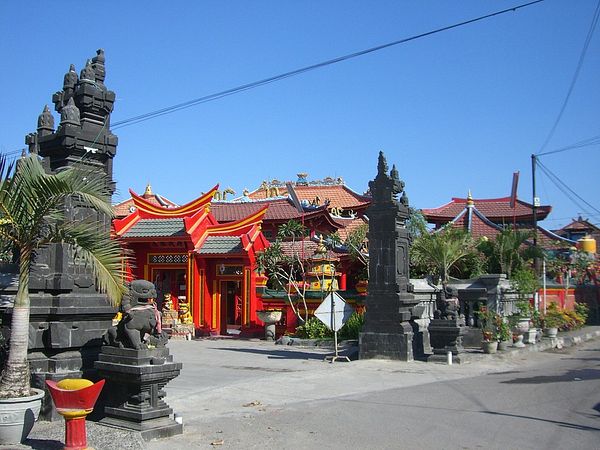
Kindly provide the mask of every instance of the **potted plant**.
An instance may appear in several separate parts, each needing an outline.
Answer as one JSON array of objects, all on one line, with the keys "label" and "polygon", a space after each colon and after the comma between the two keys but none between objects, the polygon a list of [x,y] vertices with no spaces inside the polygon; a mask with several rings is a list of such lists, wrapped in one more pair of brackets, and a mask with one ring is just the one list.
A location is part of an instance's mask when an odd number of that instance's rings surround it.
[{"label": "potted plant", "polygon": [[513,339],[515,347],[524,347],[523,338],[524,333],[528,332],[530,323],[530,304],[526,301],[520,301],[515,303],[516,311],[509,318],[510,323],[513,333],[514,338]]},{"label": "potted plant", "polygon": [[[16,165],[10,164],[4,156],[0,155],[0,240],[11,245],[18,260],[18,286],[12,309],[8,354],[0,382],[1,415],[11,418],[11,426],[2,428],[0,444],[15,444],[26,438],[40,409],[43,391],[31,388],[28,360],[29,317],[30,313],[29,282],[30,271],[38,252],[51,243],[64,243],[70,245],[78,259],[94,273],[99,290],[107,293],[109,299],[116,304],[125,292],[122,251],[118,243],[110,239],[109,232],[95,222],[85,220],[74,223],[64,221],[65,200],[70,199],[80,207],[86,207],[111,217],[110,192],[107,177],[93,170],[76,167],[67,168],[54,174],[46,174],[36,154],[21,157]],[[12,403],[16,406],[15,412],[7,411]]]},{"label": "potted plant", "polygon": [[500,318],[500,322],[498,328],[498,351],[504,351],[508,349],[509,344],[512,344],[512,335],[509,323],[502,318]]},{"label": "potted plant", "polygon": [[501,319],[498,314],[490,310],[486,306],[481,306],[479,311],[477,312],[482,328],[482,348],[485,353],[496,353],[498,348],[498,324]]},{"label": "potted plant", "polygon": [[558,331],[565,323],[565,318],[562,311],[558,307],[555,302],[548,305],[546,313],[543,315],[541,320],[543,324],[544,334],[546,337],[555,338],[557,335]]}]

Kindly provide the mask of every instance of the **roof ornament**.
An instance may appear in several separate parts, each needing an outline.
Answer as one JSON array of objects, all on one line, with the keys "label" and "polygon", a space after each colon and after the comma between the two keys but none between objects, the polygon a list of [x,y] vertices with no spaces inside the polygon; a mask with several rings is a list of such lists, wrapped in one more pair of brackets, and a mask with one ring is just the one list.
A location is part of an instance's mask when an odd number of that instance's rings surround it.
[{"label": "roof ornament", "polygon": [[144,198],[148,198],[152,196],[153,196],[152,188],[150,183],[147,183],[143,196]]},{"label": "roof ornament", "polygon": [[387,176],[388,168],[388,167],[383,151],[379,151],[378,164],[378,176]]},{"label": "roof ornament", "polygon": [[66,105],[62,108],[61,113],[61,120],[60,125],[62,126],[68,124],[80,126],[80,112],[74,102],[73,98],[71,97]]},{"label": "roof ornament", "polygon": [[474,205],[473,197],[472,196],[470,188],[468,191],[467,202],[467,207],[473,207]]},{"label": "roof ornament", "polygon": [[50,134],[54,131],[54,118],[47,104],[45,106],[42,113],[38,116],[37,127],[38,135],[42,136]]},{"label": "roof ornament", "polygon": [[308,179],[307,181],[308,173],[300,172],[302,173],[297,173],[297,176],[298,178],[296,182],[296,185],[308,185]]}]

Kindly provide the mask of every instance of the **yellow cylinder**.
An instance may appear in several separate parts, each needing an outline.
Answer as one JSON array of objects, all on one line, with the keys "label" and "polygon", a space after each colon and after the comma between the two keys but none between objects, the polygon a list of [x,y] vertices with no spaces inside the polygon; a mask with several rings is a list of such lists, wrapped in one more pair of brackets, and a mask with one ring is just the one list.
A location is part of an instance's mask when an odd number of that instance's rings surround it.
[{"label": "yellow cylinder", "polygon": [[578,240],[578,246],[581,251],[583,251],[594,254],[596,253],[597,246],[596,245],[596,240],[589,236],[584,237]]}]

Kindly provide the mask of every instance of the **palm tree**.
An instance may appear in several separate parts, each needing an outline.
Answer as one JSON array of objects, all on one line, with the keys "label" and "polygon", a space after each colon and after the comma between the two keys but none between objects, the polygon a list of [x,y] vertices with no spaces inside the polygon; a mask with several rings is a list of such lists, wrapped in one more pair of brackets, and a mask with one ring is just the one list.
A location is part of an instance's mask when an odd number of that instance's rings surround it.
[{"label": "palm tree", "polygon": [[536,256],[535,249],[528,245],[528,240],[531,236],[531,232],[510,228],[506,228],[497,235],[493,241],[490,241],[485,250],[491,258],[490,264],[497,264],[497,268],[502,273],[506,274],[509,279],[511,278],[513,271],[521,269],[526,261]]},{"label": "palm tree", "polygon": [[30,308],[29,287],[30,271],[37,252],[52,243],[64,243],[69,245],[76,259],[92,271],[99,290],[106,293],[112,303],[117,305],[125,291],[123,255],[119,244],[111,239],[103,223],[85,220],[74,223],[65,221],[64,210],[66,200],[71,199],[74,204],[112,217],[107,177],[82,167],[67,168],[55,174],[46,174],[40,161],[34,153],[20,159],[15,167],[8,163],[5,156],[0,155],[0,240],[5,243],[10,242],[18,256],[18,287],[12,311],[12,316],[8,358],[0,382],[0,397],[20,397],[30,395],[30,378],[27,357]]},{"label": "palm tree", "polygon": [[415,239],[411,248],[411,258],[415,264],[427,267],[432,275],[438,278],[444,286],[448,283],[450,269],[462,260],[472,255],[476,250],[472,237],[466,231],[454,228],[448,228],[435,232],[429,233],[425,232]]}]

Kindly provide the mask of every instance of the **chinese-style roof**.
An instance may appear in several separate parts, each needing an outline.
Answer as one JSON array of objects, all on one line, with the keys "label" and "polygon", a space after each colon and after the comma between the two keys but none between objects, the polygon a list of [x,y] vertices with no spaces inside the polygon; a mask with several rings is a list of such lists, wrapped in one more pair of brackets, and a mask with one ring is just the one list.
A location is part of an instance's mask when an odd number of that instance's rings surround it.
[{"label": "chinese-style roof", "polygon": [[[468,204],[465,208],[458,213],[454,218],[446,223],[453,227],[463,229],[471,233],[472,237],[476,239],[482,238],[493,239],[505,228],[490,220],[473,204]],[[537,235],[538,245],[546,249],[553,249],[569,247],[575,244],[574,242],[558,235],[539,226]],[[533,227],[519,227],[518,229],[524,231],[532,231]]]},{"label": "chinese-style roof", "polygon": [[[148,184],[142,197],[143,198],[154,205],[159,207],[161,206],[165,208],[174,208],[178,206],[177,204],[157,194],[153,194],[150,184]],[[116,218],[121,218],[126,216],[135,211],[134,199],[130,197],[130,198],[113,206],[113,212]]]},{"label": "chinese-style roof", "polygon": [[334,217],[335,221],[339,223],[342,227],[338,231],[341,241],[344,242],[348,238],[349,234],[356,230],[358,228],[363,225],[368,224],[366,217],[360,216],[362,217],[350,218],[346,218]]},{"label": "chinese-style roof", "polygon": [[[299,200],[306,204],[313,204],[320,206],[329,201],[327,206],[330,210],[340,208],[345,211],[353,210],[356,212],[364,210],[371,203],[371,198],[357,193],[345,185],[341,178],[327,178],[323,180],[313,181],[304,181],[290,182]],[[255,200],[268,198],[274,195],[285,196],[289,194],[287,188],[286,183],[274,180],[270,183],[265,182],[259,187],[246,195],[249,198]]]},{"label": "chinese-style roof", "polygon": [[[309,259],[314,255],[319,243],[308,238],[298,241],[283,241],[281,244],[281,248],[284,255],[289,256],[299,255],[301,259],[305,260]],[[328,249],[326,254],[324,256],[329,259],[338,260],[343,253],[339,253]]]},{"label": "chinese-style roof", "polygon": [[183,218],[175,218],[173,219],[141,219],[134,224],[122,234],[122,238],[154,237],[169,237],[186,236]]},{"label": "chinese-style roof", "polygon": [[580,216],[576,219],[573,219],[572,222],[567,225],[562,227],[561,229],[556,231],[557,234],[563,231],[585,232],[592,233],[600,233],[600,228]]},{"label": "chinese-style roof", "polygon": [[[481,199],[459,198],[454,197],[449,203],[437,208],[427,208],[422,210],[422,212],[428,222],[438,225],[443,225],[449,222],[459,214],[466,207],[468,200],[472,201],[475,207],[489,220],[497,224],[510,224],[514,221],[520,223],[533,221],[532,209],[532,205],[519,199],[515,200],[515,208],[510,208],[511,198],[507,197],[488,199]],[[540,206],[536,208],[537,220],[544,220],[551,211],[551,206]]]},{"label": "chinese-style roof", "polygon": [[244,253],[244,247],[243,249],[241,238],[237,236],[208,236],[200,249],[196,252],[203,255],[213,255],[236,254],[240,254]]}]

